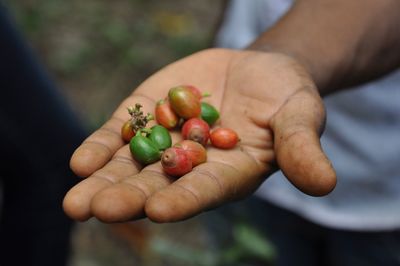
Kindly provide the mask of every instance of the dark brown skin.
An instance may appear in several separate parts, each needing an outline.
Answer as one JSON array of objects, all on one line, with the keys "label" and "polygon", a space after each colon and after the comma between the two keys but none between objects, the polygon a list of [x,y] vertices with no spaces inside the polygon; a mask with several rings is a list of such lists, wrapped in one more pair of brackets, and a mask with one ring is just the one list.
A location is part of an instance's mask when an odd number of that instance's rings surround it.
[{"label": "dark brown skin", "polygon": [[[64,200],[64,209],[69,216],[77,220],[85,220],[93,216],[105,222],[125,221],[145,217],[157,222],[171,222],[186,219],[213,207],[248,196],[272,173],[279,167],[291,183],[307,194],[318,196],[327,195],[336,185],[336,175],[331,163],[321,149],[319,137],[322,132],[325,119],[325,111],[320,95],[369,78],[385,73],[398,65],[400,60],[400,37],[398,33],[400,1],[396,0],[345,0],[298,0],[292,10],[271,30],[266,32],[251,47],[252,51],[238,51],[222,49],[211,49],[200,52],[169,65],[152,76],[137,88],[133,94],[125,100],[106,124],[87,139],[76,151],[71,160],[71,168],[80,176],[88,177],[69,191]],[[195,84],[201,88],[211,88],[209,101],[221,112],[221,126],[231,128],[237,132],[241,140],[239,147],[230,150],[208,149],[208,160],[174,182],[163,171],[159,162],[142,169],[132,161],[128,149],[119,135],[122,123],[128,119],[125,108],[137,102],[143,103],[144,112],[153,111],[156,101],[166,95],[169,88],[178,84]],[[179,135],[174,135],[175,140],[179,139]]]}]

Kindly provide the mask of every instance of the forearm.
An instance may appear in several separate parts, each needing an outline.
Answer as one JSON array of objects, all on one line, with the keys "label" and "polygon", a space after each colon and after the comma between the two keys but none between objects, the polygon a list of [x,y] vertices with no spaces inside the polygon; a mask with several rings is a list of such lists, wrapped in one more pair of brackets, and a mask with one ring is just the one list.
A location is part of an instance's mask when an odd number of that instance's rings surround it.
[{"label": "forearm", "polygon": [[261,35],[248,49],[286,53],[301,62],[308,70],[315,81],[321,93],[326,94],[339,89],[375,78],[394,69],[400,65],[400,0],[298,0],[289,12],[274,26]]}]

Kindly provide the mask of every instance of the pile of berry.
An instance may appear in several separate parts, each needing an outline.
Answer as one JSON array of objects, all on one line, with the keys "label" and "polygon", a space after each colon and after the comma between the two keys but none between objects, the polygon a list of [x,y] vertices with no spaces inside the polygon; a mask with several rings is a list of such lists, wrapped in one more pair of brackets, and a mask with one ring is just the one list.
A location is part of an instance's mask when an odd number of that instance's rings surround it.
[{"label": "pile of berry", "polygon": [[[239,139],[237,133],[231,129],[219,127],[213,130],[209,130],[219,118],[219,113],[215,107],[205,102],[202,102],[202,98],[210,95],[203,94],[196,87],[189,85],[182,85],[170,89],[167,97],[158,102],[155,109],[155,117],[158,124],[150,128],[146,128],[147,123],[154,118],[152,114],[143,115],[140,104],[127,108],[131,118],[122,126],[121,133],[123,139],[130,144],[130,150],[135,160],[144,165],[150,164],[160,160],[164,171],[169,175],[178,177],[190,172],[192,168],[207,161],[207,154],[206,147],[210,141],[212,146],[223,149],[229,149],[235,147]],[[183,140],[177,143],[172,146],[171,136],[169,130],[172,130],[180,128],[181,133]]]}]

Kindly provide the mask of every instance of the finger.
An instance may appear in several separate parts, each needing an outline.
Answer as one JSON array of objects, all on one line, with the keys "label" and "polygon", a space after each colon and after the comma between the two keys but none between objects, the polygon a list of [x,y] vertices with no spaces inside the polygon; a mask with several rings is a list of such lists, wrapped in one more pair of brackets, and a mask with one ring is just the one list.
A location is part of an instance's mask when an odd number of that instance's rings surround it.
[{"label": "finger", "polygon": [[80,147],[74,152],[70,162],[71,169],[79,176],[86,177],[94,173],[94,172],[102,167],[111,159],[115,152],[125,144],[121,137],[121,128],[124,122],[128,120],[130,116],[127,111],[127,107],[133,106],[137,103],[141,103],[143,106],[143,113],[151,112],[154,110],[155,102],[152,98],[142,95],[133,94],[124,101],[113,115],[110,120],[105,123],[100,129],[96,131],[84,141]]},{"label": "finger", "polygon": [[144,208],[147,199],[157,191],[167,186],[172,183],[174,179],[165,175],[159,162],[145,168],[139,173],[124,179],[95,195],[91,203],[91,211],[95,217],[104,222],[112,223],[113,222],[120,222],[145,217]]},{"label": "finger", "polygon": [[230,151],[214,149],[208,149],[208,161],[196,167],[189,173],[168,186],[157,192],[146,201],[145,210],[147,217],[156,222],[172,222],[186,219],[208,209],[213,208],[225,202],[243,197],[251,193],[260,185],[264,178],[261,174],[263,170],[261,165],[249,155],[238,148]]},{"label": "finger", "polygon": [[[119,164],[122,162],[128,165],[119,165],[115,167],[107,165],[102,169],[94,173],[103,176],[114,176],[115,180],[121,183],[114,182],[105,189],[102,189],[100,193],[91,195],[90,200],[86,199],[88,205],[90,210],[89,212],[104,222],[114,222],[125,221],[143,217],[143,207],[147,198],[156,191],[171,183],[173,179],[165,175],[159,162],[148,166],[141,170],[139,174],[137,169],[141,168],[139,164],[131,158],[128,149],[123,156],[117,156]],[[181,135],[177,132],[170,132],[174,143],[181,139]],[[135,163],[134,171],[130,171],[129,166]],[[120,176],[116,179],[115,176]]]},{"label": "finger", "polygon": [[321,100],[313,88],[305,88],[293,94],[276,114],[271,121],[271,126],[274,133],[274,140],[277,162],[282,171],[289,180],[292,183],[303,192],[315,196],[320,196],[325,195],[332,191],[336,184],[336,174],[329,160],[323,152],[320,144],[319,137],[322,132],[325,119],[325,111]]},{"label": "finger", "polygon": [[117,152],[109,163],[86,179],[82,181],[72,188],[66,195],[63,202],[63,207],[67,215],[76,220],[83,221],[89,219],[92,215],[90,208],[90,205],[93,197],[100,191],[116,183],[122,179],[135,174],[140,170],[141,166],[136,162],[131,157],[128,145],[126,145]]}]

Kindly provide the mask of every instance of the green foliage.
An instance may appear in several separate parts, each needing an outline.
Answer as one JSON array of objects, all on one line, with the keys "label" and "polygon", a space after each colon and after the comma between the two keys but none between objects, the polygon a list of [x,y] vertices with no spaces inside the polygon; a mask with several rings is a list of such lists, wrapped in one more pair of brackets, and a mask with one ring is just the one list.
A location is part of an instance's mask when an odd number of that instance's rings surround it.
[{"label": "green foliage", "polygon": [[222,251],[209,248],[196,248],[178,243],[165,238],[159,237],[152,239],[152,243],[151,247],[153,251],[161,257],[163,257],[179,265],[194,266],[225,266],[248,265],[252,265],[256,262],[262,265],[271,265],[274,260],[276,253],[274,246],[259,232],[251,225],[243,222],[233,223],[232,240],[228,246],[222,247]]},{"label": "green foliage", "polygon": [[218,266],[218,254],[217,254],[210,250],[201,250],[194,248],[163,238],[155,238],[152,242],[151,249],[157,254],[161,257],[165,257],[170,261],[174,261],[177,265],[196,266]]},{"label": "green foliage", "polygon": [[262,234],[249,224],[243,223],[236,223],[233,228],[233,244],[229,247],[222,254],[221,265],[237,265],[238,262],[250,260],[250,261],[254,260],[258,261],[263,262],[263,265],[267,265],[273,261],[276,255],[275,249],[273,245],[267,239],[262,237]]}]

